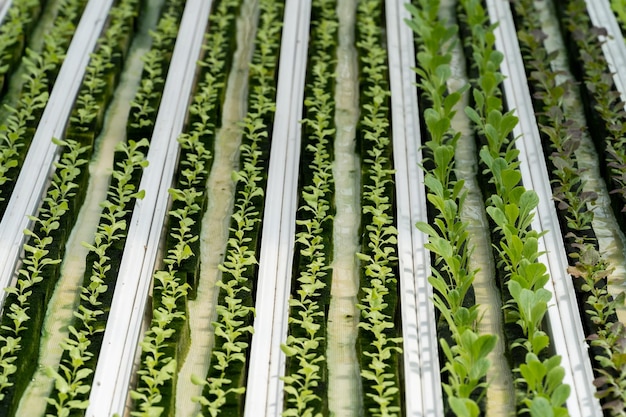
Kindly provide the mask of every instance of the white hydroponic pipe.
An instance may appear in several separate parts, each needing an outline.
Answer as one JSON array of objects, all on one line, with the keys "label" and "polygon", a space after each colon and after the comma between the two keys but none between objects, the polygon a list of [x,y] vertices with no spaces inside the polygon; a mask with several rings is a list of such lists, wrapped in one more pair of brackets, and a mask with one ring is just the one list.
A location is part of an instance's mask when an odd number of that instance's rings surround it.
[{"label": "white hydroponic pipe", "polygon": [[411,69],[416,67],[413,32],[404,20],[412,18],[405,6],[406,0],[386,0],[387,39],[391,96],[391,116],[397,211],[399,278],[404,364],[405,417],[432,417],[443,416],[443,397],[439,364],[437,334],[432,286],[428,282],[430,271],[430,253],[425,247],[429,237],[414,226],[418,222],[427,222],[426,199],[423,171],[420,167],[422,160],[420,123],[415,72]]},{"label": "white hydroponic pipe", "polygon": [[254,332],[252,339],[245,402],[244,417],[281,417],[283,410],[283,382],[280,378],[285,375],[286,357],[280,347],[287,340],[289,309],[288,302],[290,294],[295,238],[295,226],[298,201],[298,179],[300,155],[301,129],[300,121],[302,116],[305,80],[307,63],[311,0],[287,0],[284,11],[284,25],[282,31],[275,114],[262,229],[255,311]]},{"label": "white hydroponic pipe", "polygon": [[6,0],[0,3],[0,21],[0,25],[4,23],[4,20],[8,11],[12,4],[12,0]]},{"label": "white hydroponic pipe", "polygon": [[626,103],[626,43],[623,38],[620,26],[611,8],[609,0],[585,0],[590,19],[594,26],[607,29],[607,36],[601,36],[602,48],[617,89],[620,93],[622,101]]}]

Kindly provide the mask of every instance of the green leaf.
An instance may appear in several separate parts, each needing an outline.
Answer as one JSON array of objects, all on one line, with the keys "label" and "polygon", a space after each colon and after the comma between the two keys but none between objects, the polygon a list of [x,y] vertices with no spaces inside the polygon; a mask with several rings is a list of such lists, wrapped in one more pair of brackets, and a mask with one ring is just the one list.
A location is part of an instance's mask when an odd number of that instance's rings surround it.
[{"label": "green leaf", "polygon": [[530,408],[531,417],[554,417],[554,412],[550,403],[546,398],[542,397],[535,397],[532,401]]},{"label": "green leaf", "polygon": [[480,415],[480,410],[478,406],[475,402],[468,398],[460,398],[452,396],[453,397],[449,397],[449,404],[454,413],[458,417],[476,417]]},{"label": "green leaf", "polygon": [[465,108],[465,113],[472,122],[473,122],[478,126],[482,126],[482,120],[479,114],[472,108],[468,106],[468,107]]},{"label": "green leaf", "polygon": [[206,380],[192,373],[191,377],[191,381],[194,385],[201,386],[206,384]]},{"label": "green leaf", "polygon": [[569,397],[571,389],[569,385],[565,384],[560,384],[562,385],[557,386],[552,393],[551,398],[551,405],[554,407],[559,407],[563,406]]},{"label": "green leaf", "polygon": [[298,350],[285,344],[281,344],[280,349],[284,352],[287,357],[291,357],[296,355],[298,352]]}]

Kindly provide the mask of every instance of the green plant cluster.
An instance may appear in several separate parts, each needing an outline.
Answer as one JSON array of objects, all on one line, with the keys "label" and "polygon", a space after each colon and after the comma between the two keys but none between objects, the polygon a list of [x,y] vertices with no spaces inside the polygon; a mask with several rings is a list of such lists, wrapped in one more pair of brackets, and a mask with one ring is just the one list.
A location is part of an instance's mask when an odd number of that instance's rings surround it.
[{"label": "green plant cluster", "polygon": [[521,27],[517,32],[524,53],[525,63],[530,73],[531,86],[535,89],[535,98],[540,109],[539,126],[552,151],[550,158],[552,165],[552,183],[555,202],[564,219],[562,228],[569,245],[569,271],[573,276],[581,279],[580,289],[583,295],[579,295],[585,308],[584,322],[591,322],[586,331],[597,354],[595,368],[597,378],[594,382],[598,389],[597,396],[601,397],[609,416],[626,416],[626,396],[624,392],[626,372],[626,361],[619,359],[626,351],[622,342],[625,332],[624,325],[616,320],[615,310],[624,300],[624,292],[614,299],[608,294],[607,279],[611,273],[607,260],[602,258],[592,225],[593,211],[588,207],[596,202],[596,192],[584,191],[584,182],[581,178],[581,170],[577,165],[575,152],[579,147],[583,128],[574,118],[569,117],[564,98],[575,88],[570,79],[558,81],[559,72],[551,70],[550,63],[557,56],[557,52],[548,53],[544,44],[546,36],[540,29],[540,23],[533,2],[525,0],[519,0],[514,3]]},{"label": "green plant cluster", "polygon": [[402,402],[398,369],[402,348],[402,337],[395,323],[398,303],[397,272],[397,233],[394,216],[394,187],[390,130],[389,97],[387,55],[382,26],[383,18],[383,2],[379,0],[367,0],[358,2],[356,17],[356,43],[360,73],[360,102],[361,114],[356,133],[361,147],[362,164],[362,213],[362,250],[357,255],[361,263],[361,286],[358,297],[361,316],[359,327],[358,345],[364,398],[363,405],[366,416],[398,416],[402,414]]},{"label": "green plant cluster", "polygon": [[143,197],[143,191],[137,191],[140,173],[147,165],[145,154],[149,142],[145,139],[139,142],[130,141],[119,143],[116,148],[115,159],[115,167],[112,173],[112,180],[107,192],[107,199],[101,203],[102,212],[93,243],[82,243],[89,249],[86,270],[80,290],[80,300],[75,312],[73,323],[69,328],[69,334],[62,344],[63,351],[58,368],[48,368],[47,373],[54,381],[54,388],[48,399],[47,415],[61,416],[66,415],[76,416],[83,415],[88,405],[88,398],[105,327],[122,254],[127,235],[127,227],[135,200]]},{"label": "green plant cluster", "polygon": [[288,359],[284,380],[285,405],[283,416],[301,417],[320,417],[328,414],[326,344],[326,325],[328,308],[330,303],[333,209],[332,145],[336,130],[334,126],[335,104],[333,93],[334,73],[336,65],[335,50],[337,42],[338,23],[335,0],[314,0],[312,6],[312,20],[309,47],[309,80],[305,89],[303,131],[300,181],[301,193],[296,222],[297,226],[294,269],[295,280],[290,301],[289,331],[286,343],[281,347]]},{"label": "green plant cluster", "polygon": [[46,308],[56,284],[61,261],[65,250],[65,242],[77,215],[85,184],[85,167],[89,161],[83,157],[90,152],[88,148],[73,140],[60,141],[55,139],[55,143],[64,148],[60,160],[55,163],[55,172],[37,217],[31,215],[32,229],[25,229],[24,234],[30,239],[23,245],[24,255],[16,284],[6,289],[7,296],[3,308],[0,329],[0,415],[14,416],[23,391],[33,375],[39,354],[39,343]]},{"label": "green plant cluster", "polygon": [[86,0],[60,0],[56,10],[57,14],[54,24],[44,37],[43,46],[38,50],[27,49],[21,60],[24,69],[22,85],[15,102],[5,105],[6,111],[0,124],[0,215],[4,213],[9,198],[12,192],[23,160],[35,134],[39,119],[48,101],[49,95],[81,15],[87,2]]},{"label": "green plant cluster", "polygon": [[3,94],[7,89],[13,73],[19,63],[31,35],[32,30],[36,24],[43,8],[46,4],[46,0],[27,0],[12,2],[0,27],[0,90]]},{"label": "green plant cluster", "polygon": [[171,416],[175,415],[177,375],[189,345],[189,329],[187,319],[187,301],[191,293],[195,294],[199,272],[200,235],[202,218],[207,206],[206,186],[212,160],[211,151],[217,129],[219,110],[226,86],[229,57],[234,52],[228,39],[235,22],[236,10],[239,6],[240,0],[222,0],[209,18],[209,32],[203,47],[205,54],[199,65],[208,66],[196,88],[189,111],[190,115],[187,130],[178,137],[181,153],[173,187],[169,191],[172,203],[167,222],[168,230],[165,247],[166,255],[163,261],[165,268],[156,272],[154,278],[152,316],[151,326],[142,342],[142,360],[138,373],[140,381],[136,390],[131,392],[135,410],[130,414],[137,416],[150,416],[154,415]]},{"label": "green plant cluster", "polygon": [[520,413],[534,415],[548,403],[549,415],[560,416],[569,415],[564,405],[570,393],[570,387],[562,382],[566,371],[560,366],[560,356],[549,353],[550,338],[542,327],[551,293],[543,288],[549,279],[546,266],[539,262],[539,240],[543,233],[532,230],[531,225],[539,199],[534,191],[525,189],[521,182],[518,157],[519,153],[510,137],[513,129],[518,121],[511,111],[505,112],[500,87],[503,77],[498,70],[504,56],[495,49],[494,25],[490,24],[481,0],[462,0],[460,18],[469,29],[470,36],[466,40],[477,70],[477,77],[472,83],[472,95],[475,107],[466,107],[466,114],[474,124],[482,143],[479,154],[485,176],[492,187],[492,193],[486,199],[487,211],[494,226],[494,246],[496,253],[496,264],[501,273],[501,289],[505,295],[504,319],[508,325],[515,324],[521,333],[509,336],[508,343],[514,365],[514,384],[518,393],[516,404]]},{"label": "green plant cluster", "polygon": [[98,39],[95,50],[91,55],[76,101],[71,113],[66,135],[87,145],[92,145],[102,128],[105,112],[115,90],[134,31],[135,21],[138,16],[141,0],[118,0],[116,4],[110,9],[105,29]]},{"label": "green plant cluster", "polygon": [[127,125],[127,137],[137,139],[151,137],[160,104],[167,75],[186,0],[167,0],[164,5],[156,29],[150,32],[152,42],[150,50],[142,56],[143,66],[142,76],[139,87],[130,106],[129,119]]},{"label": "green plant cluster", "polygon": [[577,59],[575,75],[584,87],[580,90],[583,95],[589,131],[599,153],[602,171],[610,193],[614,212],[622,230],[626,230],[626,114],[624,104],[616,87],[605,57],[602,51],[602,44],[598,36],[606,35],[606,29],[592,26],[587,10],[585,1],[569,0],[560,6],[563,27],[567,33],[569,44],[572,50],[571,59]]},{"label": "green plant cluster", "polygon": [[487,385],[486,377],[489,369],[488,355],[495,346],[497,336],[489,334],[479,335],[476,328],[479,320],[479,306],[474,302],[471,291],[476,272],[469,265],[472,249],[466,222],[462,221],[460,215],[467,192],[462,179],[457,179],[454,172],[455,162],[455,152],[460,135],[451,125],[455,110],[468,86],[464,86],[454,91],[449,91],[447,83],[451,76],[452,50],[456,44],[458,28],[437,17],[441,6],[440,0],[421,0],[407,6],[414,18],[406,23],[415,31],[418,47],[416,70],[423,99],[424,117],[429,136],[423,150],[425,159],[423,165],[429,207],[433,218],[433,227],[427,223],[419,223],[417,227],[430,236],[427,246],[433,256],[432,276],[428,278],[435,291],[433,296],[435,306],[450,332],[450,337],[440,339],[445,362],[441,369],[447,373],[443,385],[448,409],[458,416],[478,416],[483,411]]},{"label": "green plant cluster", "polygon": [[257,272],[257,257],[260,229],[263,212],[270,143],[275,109],[276,79],[284,4],[280,1],[270,0],[260,0],[259,5],[259,22],[255,40],[255,48],[249,70],[250,85],[249,90],[248,111],[241,125],[243,137],[240,149],[240,170],[232,174],[236,185],[234,207],[224,261],[219,267],[223,278],[216,284],[219,289],[216,321],[212,323],[216,336],[209,370],[206,380],[195,376],[192,382],[204,386],[202,396],[193,399],[201,405],[203,416],[240,416],[243,412],[243,395],[245,391],[246,365],[253,328],[252,324],[254,312],[253,294]]}]

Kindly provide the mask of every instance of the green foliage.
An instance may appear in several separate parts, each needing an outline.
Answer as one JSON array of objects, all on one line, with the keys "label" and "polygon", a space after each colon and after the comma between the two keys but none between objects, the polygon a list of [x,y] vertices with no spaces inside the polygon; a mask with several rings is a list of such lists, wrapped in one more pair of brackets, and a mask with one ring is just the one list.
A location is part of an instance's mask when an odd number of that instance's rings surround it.
[{"label": "green foliage", "polygon": [[[474,416],[474,410],[478,410],[479,398],[485,395],[486,379],[490,364],[487,356],[494,349],[497,339],[496,335],[479,335],[470,328],[466,328],[459,333],[455,332],[453,337],[456,344],[451,347],[444,338],[440,341],[446,360],[443,370],[449,373],[449,382],[443,386],[452,409],[458,416],[468,412]],[[470,398],[476,390],[479,390],[479,397],[478,401]]]},{"label": "green foliage", "polygon": [[526,393],[520,395],[522,404],[526,407],[521,411],[528,411],[532,417],[547,416],[557,416],[564,417],[569,415],[567,409],[564,405],[570,393],[570,386],[562,383],[565,373],[564,369],[560,365],[561,358],[558,356],[553,356],[542,361],[538,357],[535,353],[528,352],[524,364],[520,365],[519,372],[521,376],[517,382],[520,386],[526,386]]},{"label": "green foliage", "polygon": [[[223,70],[223,65],[217,65],[200,80],[189,113],[203,115],[178,137],[181,151],[176,187],[169,190],[172,206],[168,217],[169,231],[165,257],[162,263],[167,267],[154,273],[154,298],[152,328],[145,336],[142,346],[142,363],[138,372],[142,380],[134,394],[135,410],[132,415],[140,416],[158,412],[169,416],[174,412],[168,404],[174,395],[177,368],[170,363],[178,361],[169,355],[180,345],[184,346],[187,342],[177,330],[181,324],[186,327],[186,299],[191,289],[190,281],[194,281],[188,276],[198,272],[185,267],[187,263],[194,262],[198,255],[201,217],[204,211],[205,186],[213,155],[208,148],[216,130],[213,120],[208,116],[216,112],[225,86],[223,82],[216,82],[215,74]],[[231,314],[225,327],[216,329],[217,336],[233,340],[237,338],[238,314]],[[223,42],[216,41],[217,48],[208,52],[204,62],[223,56],[228,52]],[[162,374],[159,386],[152,384],[150,379],[144,381],[144,376]],[[158,345],[154,335],[159,332],[167,332],[167,340]],[[215,15],[220,16],[232,5],[223,1]],[[214,39],[220,39],[228,26],[221,25]],[[233,342],[233,349],[242,348],[237,342]],[[171,372],[162,372],[167,367],[172,367]],[[148,65],[147,75],[152,71]],[[167,387],[159,387],[167,382]]]}]

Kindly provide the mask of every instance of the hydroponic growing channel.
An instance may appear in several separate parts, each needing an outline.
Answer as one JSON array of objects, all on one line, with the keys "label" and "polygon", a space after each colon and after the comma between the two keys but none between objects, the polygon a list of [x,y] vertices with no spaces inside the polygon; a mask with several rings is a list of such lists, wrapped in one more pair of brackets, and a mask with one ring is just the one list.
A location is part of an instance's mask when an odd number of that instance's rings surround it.
[{"label": "hydroponic growing channel", "polygon": [[0,2],[0,281],[0,416],[298,416],[626,416],[626,313],[624,309],[626,168],[626,2],[618,0],[7,0]]}]

